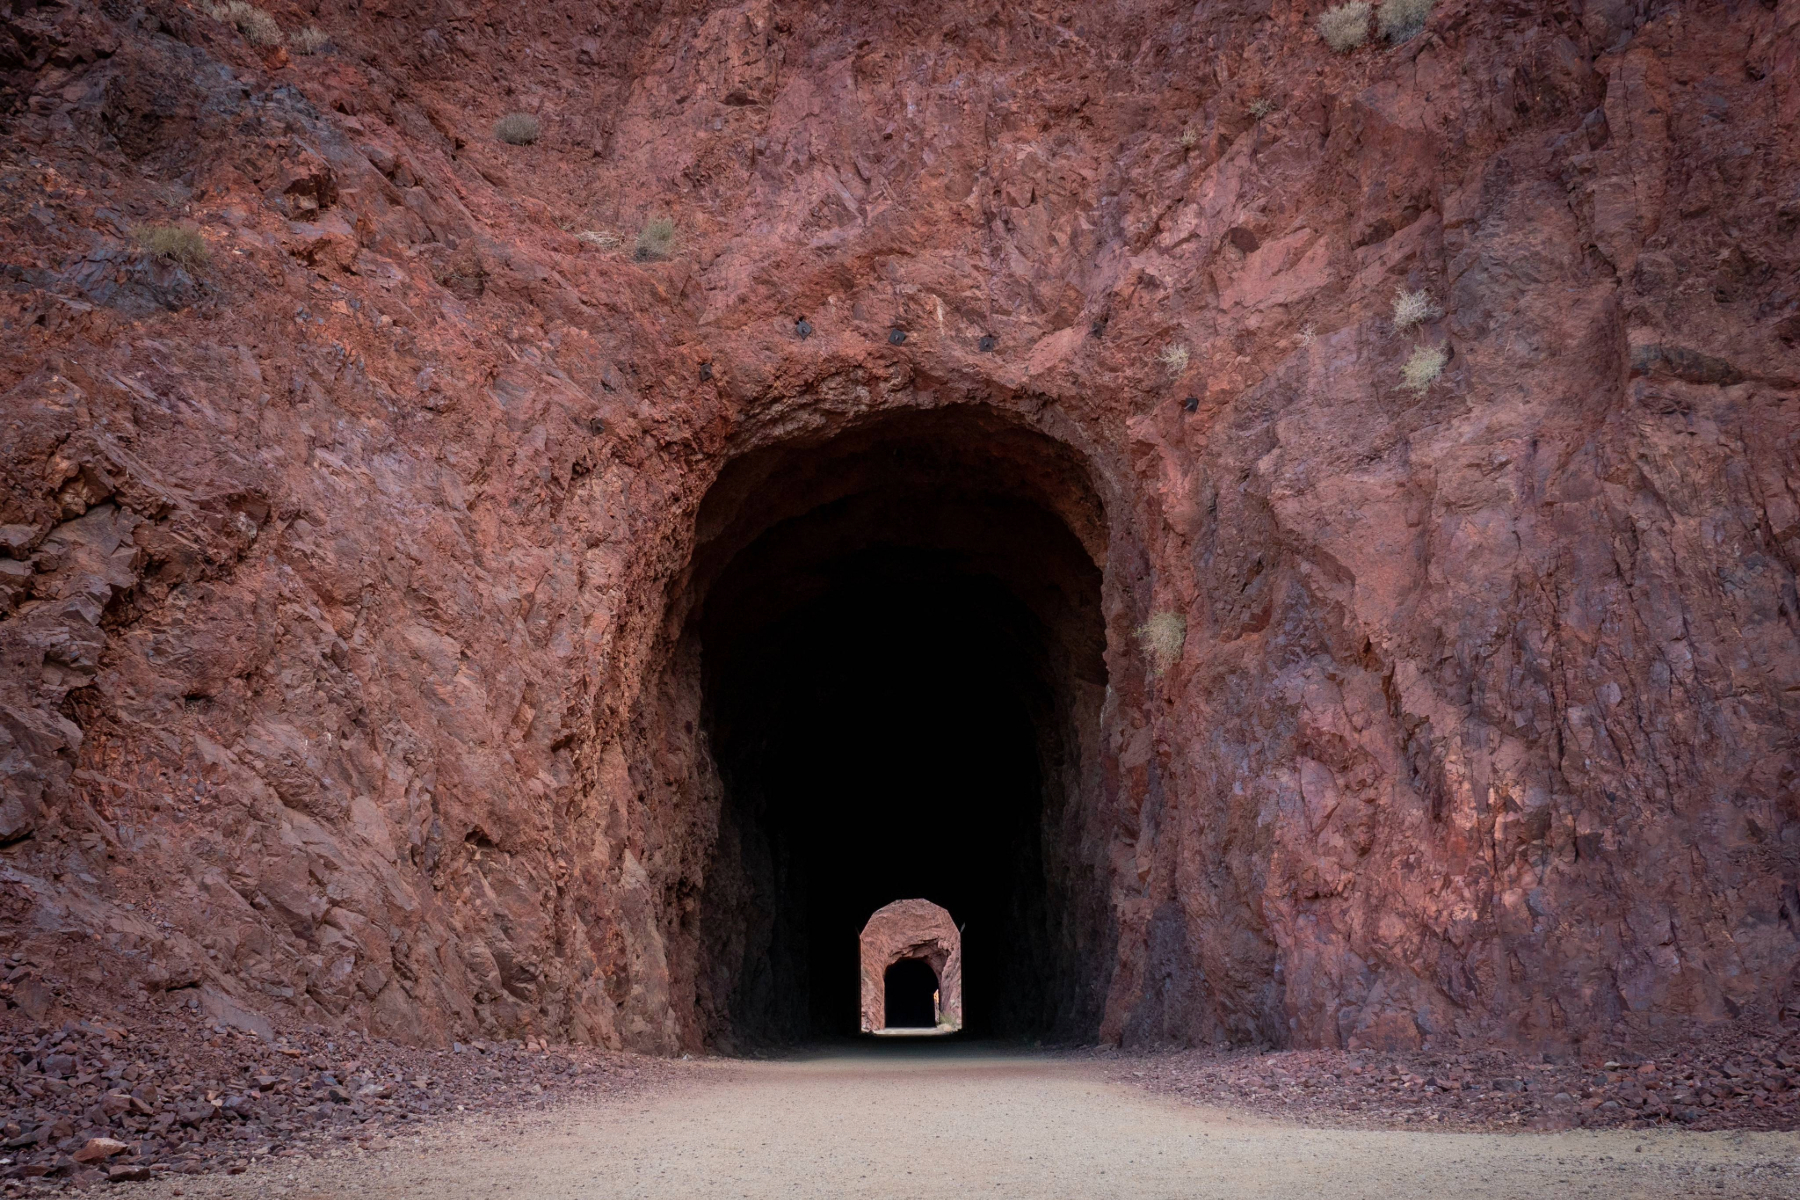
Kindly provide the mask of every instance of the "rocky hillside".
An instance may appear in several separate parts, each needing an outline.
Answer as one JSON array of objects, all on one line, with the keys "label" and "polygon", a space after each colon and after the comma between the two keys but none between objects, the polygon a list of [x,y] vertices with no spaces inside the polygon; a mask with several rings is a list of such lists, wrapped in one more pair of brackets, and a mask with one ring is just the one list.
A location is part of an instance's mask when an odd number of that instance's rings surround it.
[{"label": "rocky hillside", "polygon": [[[783,961],[766,844],[716,763],[705,603],[727,560],[772,527],[847,494],[805,465],[842,451],[850,479],[903,433],[910,488],[972,478],[1056,518],[1098,571],[1091,601],[1073,566],[1045,579],[1046,620],[1042,952],[1041,1033],[1118,1041],[1400,1048],[1465,1040],[1557,1045],[1692,1022],[1800,1020],[1800,0],[1387,1],[1342,52],[1322,39],[1314,0],[1086,4],[279,2],[262,9],[160,0],[0,0],[0,933],[15,1012],[41,1022],[143,994],[420,1041],[537,1036],[666,1051],[749,1039],[758,966]],[[1091,611],[1103,666],[1080,652]]]}]

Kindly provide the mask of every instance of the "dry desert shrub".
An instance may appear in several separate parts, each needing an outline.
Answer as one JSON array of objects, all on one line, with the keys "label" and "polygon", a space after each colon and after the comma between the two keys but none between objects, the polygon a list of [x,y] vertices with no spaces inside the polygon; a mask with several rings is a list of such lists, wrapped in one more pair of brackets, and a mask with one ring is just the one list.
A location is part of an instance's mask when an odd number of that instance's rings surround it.
[{"label": "dry desert shrub", "polygon": [[253,46],[265,49],[281,45],[285,39],[279,25],[268,11],[242,0],[231,0],[223,4],[205,3],[202,8],[209,16],[233,26]]},{"label": "dry desert shrub", "polygon": [[1158,677],[1167,673],[1180,659],[1185,641],[1187,626],[1185,615],[1174,612],[1160,612],[1152,615],[1149,620],[1135,630],[1135,636],[1151,661],[1153,674]]},{"label": "dry desert shrub", "polygon": [[331,47],[331,39],[324,31],[313,25],[307,25],[298,31],[290,41],[290,46],[297,54],[306,55],[322,54]]},{"label": "dry desert shrub", "polygon": [[447,258],[432,265],[433,276],[436,281],[458,299],[468,301],[477,299],[484,294],[489,275],[481,258],[470,243],[465,242],[460,249]]},{"label": "dry desert shrub", "polygon": [[1189,347],[1180,343],[1171,343],[1163,349],[1158,357],[1171,377],[1178,377],[1186,372],[1190,359]]},{"label": "dry desert shrub", "polygon": [[146,253],[191,270],[205,266],[209,260],[209,252],[206,243],[196,231],[175,225],[154,225],[137,228],[134,238]]},{"label": "dry desert shrub", "polygon": [[540,127],[537,118],[529,113],[509,113],[501,118],[494,128],[494,135],[498,140],[513,145],[529,145],[535,143],[540,135]]},{"label": "dry desert shrub", "polygon": [[1384,0],[1378,11],[1377,21],[1381,34],[1391,42],[1403,41],[1417,33],[1423,28],[1435,0]]},{"label": "dry desert shrub", "polygon": [[642,262],[666,260],[671,256],[675,233],[675,223],[670,217],[654,218],[646,223],[637,237],[633,256],[636,261]]},{"label": "dry desert shrub", "polygon": [[1393,307],[1393,326],[1398,333],[1442,315],[1441,310],[1425,290],[1411,291],[1400,289],[1396,294]]},{"label": "dry desert shrub", "polygon": [[1401,369],[1402,385],[1408,389],[1421,395],[1430,389],[1441,375],[1448,358],[1447,350],[1442,345],[1418,345]]},{"label": "dry desert shrub", "polygon": [[602,250],[609,250],[619,248],[623,243],[623,238],[616,233],[610,231],[594,230],[586,230],[575,234],[576,240],[585,245]]},{"label": "dry desert shrub", "polygon": [[1320,15],[1317,25],[1320,36],[1333,51],[1346,53],[1364,44],[1368,39],[1371,4],[1364,0],[1353,1],[1330,8]]}]

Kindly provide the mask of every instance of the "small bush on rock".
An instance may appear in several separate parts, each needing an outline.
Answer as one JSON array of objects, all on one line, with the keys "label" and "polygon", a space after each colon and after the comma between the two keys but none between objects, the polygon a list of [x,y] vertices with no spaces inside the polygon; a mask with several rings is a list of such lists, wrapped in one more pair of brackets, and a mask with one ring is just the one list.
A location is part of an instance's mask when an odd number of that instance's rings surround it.
[{"label": "small bush on rock", "polygon": [[316,26],[308,25],[299,30],[292,38],[290,44],[295,52],[302,55],[312,55],[325,53],[331,46],[330,36]]},{"label": "small bush on rock", "polygon": [[1179,661],[1185,642],[1187,623],[1184,615],[1173,612],[1161,612],[1152,615],[1149,620],[1135,631],[1135,636],[1150,659],[1153,674],[1158,677],[1164,675]]},{"label": "small bush on rock", "polygon": [[1435,0],[1384,0],[1378,11],[1378,23],[1381,34],[1391,42],[1403,41],[1422,30]]},{"label": "small bush on rock", "polygon": [[540,126],[536,117],[526,113],[511,113],[503,117],[494,127],[494,135],[499,140],[512,145],[527,145],[535,143],[540,135]]},{"label": "small bush on rock", "polygon": [[1441,375],[1448,358],[1447,350],[1441,345],[1419,345],[1401,369],[1403,387],[1422,395],[1434,384]]},{"label": "small bush on rock", "polygon": [[1171,343],[1160,353],[1159,358],[1171,377],[1178,377],[1185,373],[1189,364],[1190,352],[1187,346],[1179,343]]},{"label": "small bush on rock", "polygon": [[1368,39],[1371,4],[1363,0],[1354,0],[1328,9],[1319,17],[1317,26],[1320,36],[1333,51],[1346,53],[1364,44]]},{"label": "small bush on rock", "polygon": [[279,25],[268,11],[242,0],[231,0],[223,4],[205,3],[202,8],[209,16],[233,26],[253,46],[265,49],[281,45],[285,39]]},{"label": "small bush on rock", "polygon": [[670,217],[654,218],[644,226],[637,238],[633,258],[640,262],[667,260],[671,255],[675,233],[675,223]]},{"label": "small bush on rock", "polygon": [[453,295],[462,300],[474,300],[483,295],[489,274],[480,256],[469,243],[464,243],[461,249],[433,266],[433,275],[436,281]]},{"label": "small bush on rock", "polygon": [[1396,293],[1393,309],[1393,324],[1396,331],[1403,331],[1441,315],[1441,311],[1425,290],[1413,291],[1402,289]]},{"label": "small bush on rock", "polygon": [[210,257],[208,248],[203,238],[196,231],[175,225],[144,226],[135,231],[135,238],[142,249],[147,253],[190,270],[196,270],[206,265]]},{"label": "small bush on rock", "polygon": [[617,234],[610,231],[592,230],[586,230],[575,234],[576,240],[585,245],[602,250],[609,250],[619,248],[623,243],[623,239]]}]

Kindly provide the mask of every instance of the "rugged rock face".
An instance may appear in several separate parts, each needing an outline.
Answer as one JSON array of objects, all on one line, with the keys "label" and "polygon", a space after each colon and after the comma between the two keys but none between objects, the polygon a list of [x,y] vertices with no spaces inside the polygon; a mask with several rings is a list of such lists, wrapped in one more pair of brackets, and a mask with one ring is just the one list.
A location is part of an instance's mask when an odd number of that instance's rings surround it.
[{"label": "rugged rock face", "polygon": [[[1552,1045],[1660,1022],[1800,1018],[1800,678],[1796,403],[1800,401],[1800,2],[1439,4],[1416,37],[1332,54],[1304,3],[964,6],[321,4],[270,9],[288,32],[315,21],[333,49],[265,52],[186,4],[11,0],[0,12],[0,485],[0,837],[11,950],[61,965],[61,1004],[204,985],[266,1012],[424,1041],[528,1033],[661,1050],[800,1032],[809,1018],[766,1000],[808,969],[799,870],[828,843],[795,840],[760,790],[774,733],[730,740],[746,713],[802,711],[717,666],[737,601],[761,595],[796,639],[848,565],[903,548],[946,628],[979,591],[995,709],[1020,727],[1037,822],[994,835],[988,907],[1036,991],[1002,1026],[1104,1040],[1408,1046],[1466,1038]],[[182,266],[138,250],[135,229],[167,221],[200,231],[211,261]],[[502,144],[490,129],[512,110],[538,115],[536,144]],[[671,257],[631,253],[639,228],[672,217]],[[1424,391],[1401,386],[1418,346],[1448,354]],[[1425,292],[1424,320],[1395,328],[1397,291]],[[893,625],[842,645],[850,675]]]}]

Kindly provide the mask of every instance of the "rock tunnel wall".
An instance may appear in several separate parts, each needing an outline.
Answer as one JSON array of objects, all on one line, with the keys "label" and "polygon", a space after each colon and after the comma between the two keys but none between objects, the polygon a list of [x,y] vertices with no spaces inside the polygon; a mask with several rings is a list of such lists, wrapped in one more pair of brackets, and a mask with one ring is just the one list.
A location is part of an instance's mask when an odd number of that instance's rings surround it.
[{"label": "rock tunnel wall", "polygon": [[[969,408],[1068,448],[1105,510],[1104,697],[1088,733],[1101,767],[1073,788],[1083,820],[1045,840],[1046,874],[1079,882],[1066,1032],[1112,1040],[1406,1045],[1468,1036],[1554,1044],[1619,1027],[1795,1013],[1800,869],[1795,571],[1800,99],[1795,3],[1436,4],[1422,34],[1334,56],[1295,3],[1023,7],[542,5],[527,13],[453,4],[270,6],[285,27],[321,23],[334,53],[265,56],[193,8],[15,1],[1,10],[0,297],[0,794],[5,938],[44,963],[69,1007],[210,988],[277,1015],[423,1040],[532,1032],[669,1051],[729,1036],[747,936],[716,932],[726,791],[708,743],[704,651],[681,611],[706,496],[732,463],[897,412]],[[162,220],[199,229],[212,256],[193,269],[140,253],[132,228]],[[670,261],[633,261],[635,229],[670,214],[679,232]],[[1418,344],[1447,348],[1443,377],[1413,393],[1399,372]],[[508,148],[487,131],[511,109],[540,115],[538,143]],[[1437,315],[1396,331],[1396,290],[1426,291]],[[1133,632],[1160,615],[1174,652],[1156,662]]]}]

